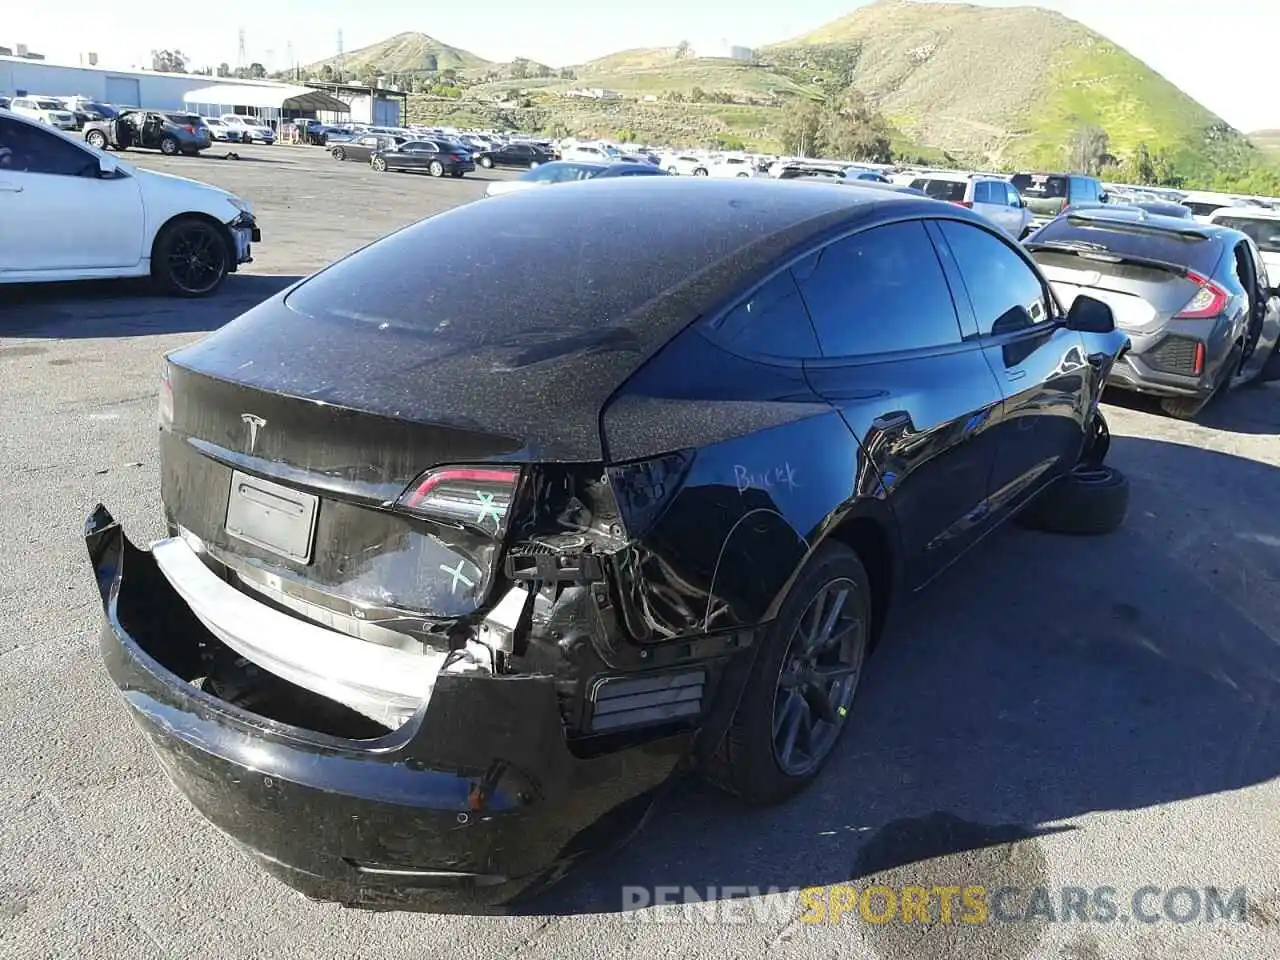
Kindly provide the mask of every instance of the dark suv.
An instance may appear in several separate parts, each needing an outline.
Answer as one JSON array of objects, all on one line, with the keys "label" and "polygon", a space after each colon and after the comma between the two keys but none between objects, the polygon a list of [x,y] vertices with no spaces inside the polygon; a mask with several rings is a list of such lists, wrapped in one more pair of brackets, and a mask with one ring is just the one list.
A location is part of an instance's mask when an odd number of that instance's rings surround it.
[{"label": "dark suv", "polygon": [[1040,173],[1023,172],[1012,177],[1011,182],[1024,200],[1033,217],[1030,229],[1036,229],[1061,214],[1069,206],[1094,206],[1108,202],[1108,196],[1100,181],[1095,177],[1076,174]]}]

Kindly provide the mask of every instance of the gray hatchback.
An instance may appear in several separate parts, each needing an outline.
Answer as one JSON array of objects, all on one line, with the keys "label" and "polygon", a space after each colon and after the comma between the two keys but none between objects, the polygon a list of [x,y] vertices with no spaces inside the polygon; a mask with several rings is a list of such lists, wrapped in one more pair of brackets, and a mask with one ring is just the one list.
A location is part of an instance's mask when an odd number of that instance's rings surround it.
[{"label": "gray hatchback", "polygon": [[1276,289],[1252,240],[1239,231],[1177,218],[1152,215],[1138,208],[1085,209],[1055,219],[1028,238],[1026,245],[1065,307],[1083,292],[1110,305],[1118,328],[1129,335],[1132,347],[1112,368],[1109,384],[1158,397],[1165,414],[1184,419],[1193,419],[1221,388],[1256,378],[1280,339],[1280,290]]}]

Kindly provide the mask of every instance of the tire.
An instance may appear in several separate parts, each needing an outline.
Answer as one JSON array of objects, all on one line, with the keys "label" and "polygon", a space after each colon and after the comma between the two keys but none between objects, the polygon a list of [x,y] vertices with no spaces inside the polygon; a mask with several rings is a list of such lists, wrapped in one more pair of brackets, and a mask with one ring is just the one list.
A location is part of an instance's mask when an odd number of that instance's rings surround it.
[{"label": "tire", "polygon": [[494,165],[494,161],[489,157],[481,157],[478,162],[484,169],[492,169]]},{"label": "tire", "polygon": [[331,152],[333,158],[338,161],[344,161],[346,158],[345,150],[340,146],[335,146]]},{"label": "tire", "polygon": [[1043,532],[1092,537],[1113,532],[1123,526],[1130,498],[1130,487],[1127,478],[1115,468],[1100,464],[1082,464],[1070,473],[1056,481],[1040,494],[1016,517],[1018,525]]},{"label": "tire", "polygon": [[[870,582],[858,555],[846,545],[831,541],[819,548],[791,587],[777,617],[764,634],[735,715],[720,747],[703,772],[713,784],[753,805],[767,806],[786,801],[812,784],[832,755],[847,718],[870,646],[872,616]],[[814,663],[797,674],[797,651],[807,632],[826,620],[820,602],[830,603],[843,591],[843,604],[836,608],[835,638],[845,636],[838,650],[827,650],[828,663]],[[844,671],[830,682],[824,699],[820,687],[806,686],[808,697],[792,684],[819,666]],[[798,731],[811,722],[808,737],[792,736],[793,750],[786,756],[783,744],[795,717]],[[799,739],[806,739],[813,753],[797,753]],[[813,701],[823,704],[829,719],[822,719]]]},{"label": "tire", "polygon": [[381,157],[373,157],[370,162],[371,170],[381,173],[387,171],[387,165],[385,159]]},{"label": "tire", "polygon": [[745,173],[740,173],[735,176],[738,178],[749,178],[751,174]]},{"label": "tire", "polygon": [[105,150],[107,147],[107,141],[105,135],[101,130],[90,130],[85,136],[85,140],[90,146],[100,150]]},{"label": "tire", "polygon": [[180,151],[180,145],[176,139],[170,136],[166,136],[161,139],[159,146],[160,152],[167,156],[176,156]]},{"label": "tire", "polygon": [[671,175],[678,175],[679,173],[678,168],[674,166],[667,167],[667,173]]},{"label": "tire", "polygon": [[158,235],[152,249],[151,270],[153,281],[167,294],[190,298],[206,296],[212,293],[221,285],[230,269],[231,252],[222,229],[208,220],[187,216],[176,219],[165,226]]},{"label": "tire", "polygon": [[438,160],[433,160],[428,167],[428,172],[432,177],[439,178],[444,176],[445,169],[442,163]]},{"label": "tire", "polygon": [[706,177],[709,175],[707,169],[699,167],[694,170],[693,172],[693,176]]},{"label": "tire", "polygon": [[464,172],[460,170],[454,170],[450,172],[450,173],[453,178],[463,178]]},{"label": "tire", "polygon": [[1160,408],[1165,415],[1178,420],[1190,421],[1195,419],[1205,407],[1211,397],[1165,397],[1160,400]]}]

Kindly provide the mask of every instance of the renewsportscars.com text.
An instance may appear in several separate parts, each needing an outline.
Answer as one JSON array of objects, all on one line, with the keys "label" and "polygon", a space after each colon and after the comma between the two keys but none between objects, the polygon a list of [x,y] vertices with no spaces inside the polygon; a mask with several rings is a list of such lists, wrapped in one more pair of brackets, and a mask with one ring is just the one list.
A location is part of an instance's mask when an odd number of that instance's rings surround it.
[{"label": "renewsportscars.com text", "polygon": [[791,890],[730,886],[699,888],[675,886],[622,887],[622,909],[628,919],[639,922],[761,923],[798,921],[812,925],[860,922],[872,924],[1109,923],[1123,922],[1187,924],[1246,920],[1247,892],[1245,888],[1142,885],[1128,892],[1112,886],[994,887],[959,884],[926,888],[922,886],[838,885]]}]

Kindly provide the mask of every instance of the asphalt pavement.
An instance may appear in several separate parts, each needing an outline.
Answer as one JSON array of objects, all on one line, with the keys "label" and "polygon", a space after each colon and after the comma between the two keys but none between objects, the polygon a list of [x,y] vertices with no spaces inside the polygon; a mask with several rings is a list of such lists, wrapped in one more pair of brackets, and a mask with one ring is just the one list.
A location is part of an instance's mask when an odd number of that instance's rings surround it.
[{"label": "asphalt pavement", "polygon": [[[131,161],[225,186],[255,201],[264,237],[251,264],[208,301],[166,300],[133,283],[0,289],[0,730],[0,956],[66,958],[454,958],[730,957],[1120,960],[1124,958],[1259,958],[1280,956],[1280,385],[1248,386],[1221,399],[1198,426],[1173,422],[1138,400],[1107,404],[1114,440],[1111,460],[1132,478],[1133,504],[1125,531],[1102,539],[1061,538],[1012,529],[999,533],[898,613],[866,674],[838,755],[813,790],[781,809],[749,811],[696,782],[676,786],[635,843],[576,872],[516,916],[480,918],[361,912],[306,901],[264,874],[169,786],[98,662],[100,606],[83,547],[81,524],[95,503],[105,502],[139,543],[161,534],[155,439],[157,377],[163,353],[214,329],[287,283],[406,223],[480,196],[490,172],[444,181],[335,162],[315,147],[232,147],[241,160],[130,155]],[[880,923],[885,895],[869,907],[857,894],[872,884],[889,887],[1019,889],[988,922]],[[1063,906],[1070,887],[1095,897],[1109,886],[1119,907],[1112,922],[1082,922]],[[1246,892],[1240,917],[1208,920],[1210,889]],[[821,894],[782,892],[825,885]]]}]

